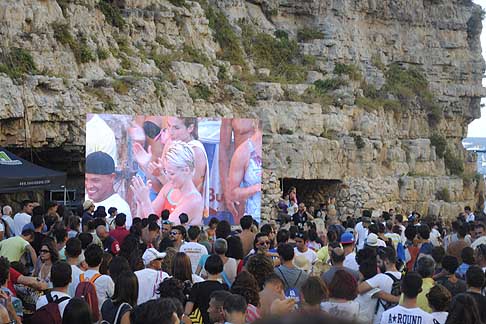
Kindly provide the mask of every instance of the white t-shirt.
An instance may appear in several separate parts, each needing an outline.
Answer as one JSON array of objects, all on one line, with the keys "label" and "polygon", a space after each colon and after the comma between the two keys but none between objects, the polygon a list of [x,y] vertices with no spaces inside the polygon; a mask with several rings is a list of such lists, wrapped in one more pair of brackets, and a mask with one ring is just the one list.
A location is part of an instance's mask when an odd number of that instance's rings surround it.
[{"label": "white t-shirt", "polygon": [[[383,273],[380,273],[371,278],[366,281],[370,287],[374,288],[378,288],[382,291],[387,293],[391,293],[393,281],[389,276]],[[380,323],[380,320],[384,311],[383,305],[379,304],[377,313],[376,314],[374,323]],[[386,271],[398,279],[401,279],[401,272],[396,272]]]},{"label": "white t-shirt", "polygon": [[350,269],[357,271],[359,271],[359,266],[356,261],[356,253],[354,252],[351,253],[345,256],[345,259],[343,263],[343,266]]},{"label": "white t-shirt", "polygon": [[300,255],[304,255],[309,261],[312,266],[317,260],[317,253],[314,251],[310,249],[303,253],[298,251],[297,247],[294,248],[294,253],[296,256]]},{"label": "white t-shirt", "polygon": [[370,294],[366,293],[360,295],[359,294],[355,300],[355,301],[359,303],[359,312],[357,316],[357,322],[360,323],[373,323],[374,314],[375,314],[377,300],[376,298],[372,298]]},{"label": "white t-shirt", "polygon": [[224,265],[224,271],[228,279],[231,283],[233,283],[237,274],[237,267],[238,265],[235,259],[233,258],[228,258],[226,263]]},{"label": "white t-shirt", "polygon": [[362,222],[360,222],[355,226],[355,230],[357,241],[357,249],[360,250],[364,248],[364,242],[368,235],[368,229],[364,227]]},{"label": "white t-shirt", "polygon": [[189,242],[185,243],[180,247],[179,252],[183,252],[187,255],[188,255],[191,261],[192,272],[195,273],[200,259],[202,255],[207,255],[208,253],[206,247],[196,242]]},{"label": "white t-shirt", "polygon": [[356,320],[359,312],[359,303],[355,301],[348,301],[344,303],[339,303],[331,301],[322,302],[320,306],[322,310],[330,314],[330,315],[340,319],[352,321]]},{"label": "white t-shirt", "polygon": [[431,244],[435,247],[440,246],[440,240],[439,240],[441,236],[438,230],[434,228],[433,227],[430,233],[430,240]]},{"label": "white t-shirt", "polygon": [[402,244],[404,244],[406,241],[407,240],[405,235],[405,231],[406,229],[404,225],[400,224],[401,225],[397,225],[400,227],[401,233],[400,235]]},{"label": "white t-shirt", "polygon": [[73,298],[74,296],[75,298],[75,293],[77,286],[79,282],[79,276],[83,273],[84,273],[79,267],[75,265],[71,265],[72,273],[72,278],[71,282],[68,287],[68,295]]},{"label": "white t-shirt", "polygon": [[158,298],[157,292],[159,285],[165,278],[170,277],[167,273],[148,268],[134,272],[137,277],[139,285],[139,292],[138,296],[137,305],[139,305],[147,301]]},{"label": "white t-shirt", "polygon": [[[106,275],[101,275],[101,277],[97,278],[94,283],[98,299],[99,309],[101,312],[101,308],[105,300],[112,297],[114,292],[114,285],[113,281],[110,276]],[[96,274],[100,272],[92,269],[88,269],[84,274],[85,280],[88,280]],[[79,281],[79,276],[78,279]]]},{"label": "white t-shirt", "polygon": [[[51,294],[54,300],[59,299],[63,297],[69,297],[69,299],[67,299],[58,304],[60,315],[61,313],[61,318],[63,317],[63,313],[66,306],[69,302],[71,297],[69,295],[62,292],[56,291],[52,291]],[[46,295],[40,296],[36,303],[36,310],[38,310],[42,307],[48,304],[48,301]]]},{"label": "white t-shirt", "polygon": [[10,227],[10,232],[11,236],[15,236],[15,229],[14,220],[8,215],[3,215],[2,218],[8,225],[9,229]]},{"label": "white t-shirt", "polygon": [[471,211],[471,213],[467,215],[466,220],[466,222],[471,222],[475,221],[475,216]]},{"label": "white t-shirt", "polygon": [[120,195],[115,193],[116,194],[114,194],[108,198],[100,202],[94,203],[96,208],[99,206],[104,206],[107,211],[110,207],[114,207],[117,208],[117,212],[120,213],[124,213],[126,216],[126,228],[128,229],[131,227],[132,223],[132,218],[129,205],[128,204]]},{"label": "white t-shirt", "polygon": [[113,159],[116,167],[118,161],[117,160],[117,150],[115,136],[113,131],[107,124],[104,120],[97,115],[94,115],[86,124],[86,156],[94,152],[101,151],[106,153],[110,155]]},{"label": "white t-shirt", "polygon": [[445,324],[446,321],[448,316],[448,312],[432,312],[431,315],[432,315],[434,324]]},{"label": "white t-shirt", "polygon": [[398,305],[386,311],[382,314],[381,321],[378,321],[378,323],[385,324],[404,324],[408,323],[425,324],[433,324],[433,319],[432,315],[426,312],[419,308],[406,308],[400,305]]},{"label": "white t-shirt", "polygon": [[476,249],[479,245],[484,244],[486,244],[486,236],[482,236],[478,238],[473,242],[472,241],[471,247],[474,249]]},{"label": "white t-shirt", "polygon": [[26,213],[17,213],[14,217],[14,226],[16,235],[21,235],[23,227],[31,222],[31,215],[30,215]]},{"label": "white t-shirt", "polygon": [[378,247],[384,247],[388,246],[386,244],[386,242],[379,238],[377,241]]}]

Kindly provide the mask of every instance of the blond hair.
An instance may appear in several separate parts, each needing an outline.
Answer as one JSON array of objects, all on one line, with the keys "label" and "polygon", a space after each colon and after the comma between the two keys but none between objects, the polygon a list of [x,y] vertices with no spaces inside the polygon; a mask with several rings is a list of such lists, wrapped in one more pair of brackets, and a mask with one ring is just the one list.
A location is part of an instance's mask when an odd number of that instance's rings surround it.
[{"label": "blond hair", "polygon": [[175,141],[170,144],[165,154],[166,163],[170,164],[175,167],[181,169],[188,167],[193,172],[195,168],[195,155],[193,150],[187,143],[180,141]]}]

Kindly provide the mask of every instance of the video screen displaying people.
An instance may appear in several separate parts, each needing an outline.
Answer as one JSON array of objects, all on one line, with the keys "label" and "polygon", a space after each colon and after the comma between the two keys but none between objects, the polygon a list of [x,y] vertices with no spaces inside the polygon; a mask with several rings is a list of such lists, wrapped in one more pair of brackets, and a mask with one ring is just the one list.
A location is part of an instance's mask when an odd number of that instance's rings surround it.
[{"label": "video screen displaying people", "polygon": [[88,114],[86,129],[86,167],[85,182],[86,200],[91,200],[96,207],[104,206],[106,210],[113,206],[127,215],[127,224],[134,217],[145,218],[154,213],[160,217],[163,210],[169,210],[169,221],[175,224],[198,225],[207,224],[212,217],[228,221],[232,224],[239,224],[239,220],[245,215],[251,215],[256,221],[260,222],[262,165],[262,126],[260,121],[255,119],[240,119],[180,117],[166,116],[138,116],[98,114]]}]

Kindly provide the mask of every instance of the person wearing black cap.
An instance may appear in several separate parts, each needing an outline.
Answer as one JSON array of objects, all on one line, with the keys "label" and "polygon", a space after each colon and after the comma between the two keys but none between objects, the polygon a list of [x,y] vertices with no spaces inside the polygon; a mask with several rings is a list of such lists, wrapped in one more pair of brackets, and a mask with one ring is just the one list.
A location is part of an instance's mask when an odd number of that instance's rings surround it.
[{"label": "person wearing black cap", "polygon": [[126,216],[126,226],[130,228],[132,221],[131,212],[128,204],[123,198],[114,191],[113,187],[115,179],[115,164],[113,158],[108,154],[100,151],[89,154],[86,158],[85,187],[87,194],[87,198],[93,201],[96,206],[103,206],[106,208],[115,207],[120,212],[124,213]]}]

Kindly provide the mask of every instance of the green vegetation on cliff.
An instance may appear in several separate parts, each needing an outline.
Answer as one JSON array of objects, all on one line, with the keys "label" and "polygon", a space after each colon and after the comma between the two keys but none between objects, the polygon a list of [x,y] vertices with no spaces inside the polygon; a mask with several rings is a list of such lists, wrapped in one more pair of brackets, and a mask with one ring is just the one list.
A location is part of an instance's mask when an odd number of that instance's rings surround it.
[{"label": "green vegetation on cliff", "polygon": [[3,49],[3,52],[0,53],[0,73],[5,73],[11,78],[17,80],[21,79],[24,74],[33,74],[38,73],[33,59],[29,51],[21,48],[12,48],[9,50]]},{"label": "green vegetation on cliff", "polygon": [[277,37],[261,32],[257,32],[251,25],[245,23],[241,24],[243,45],[247,54],[253,61],[257,68],[266,68],[270,69],[270,81],[275,81],[283,83],[298,83],[305,81],[307,70],[302,64],[303,58],[300,52],[298,43],[294,40],[290,40],[285,34],[279,33]]},{"label": "green vegetation on cliff", "polygon": [[75,39],[71,33],[68,24],[60,23],[57,22],[52,24],[54,34],[54,38],[60,43],[68,47],[72,50],[75,57],[77,63],[86,63],[92,61],[96,59],[94,54],[88,46],[86,37],[82,37],[79,39]]},{"label": "green vegetation on cliff", "polygon": [[429,88],[427,79],[423,73],[423,72],[415,68],[406,68],[402,67],[397,63],[393,63],[388,68],[385,74],[386,78],[386,82],[382,89],[385,93],[389,93],[396,97],[405,108],[413,108],[414,104],[418,104],[419,107],[426,110],[430,126],[436,126],[442,117],[442,112]]},{"label": "green vegetation on cliff", "polygon": [[297,40],[300,42],[307,42],[314,39],[322,39],[325,35],[320,31],[316,29],[312,28],[304,28],[297,31]]},{"label": "green vegetation on cliff", "polygon": [[214,31],[213,35],[215,39],[220,46],[220,50],[218,53],[218,58],[229,61],[233,64],[245,66],[245,61],[244,54],[238,37],[228,20],[222,11],[209,5],[206,0],[201,0],[200,3],[209,21],[209,27]]},{"label": "green vegetation on cliff", "polygon": [[98,2],[97,8],[101,11],[102,11],[104,15],[107,22],[113,26],[122,29],[125,25],[126,24],[121,14],[121,12],[119,8],[113,3],[106,0],[102,0]]}]

